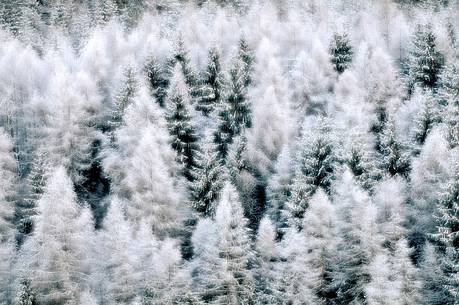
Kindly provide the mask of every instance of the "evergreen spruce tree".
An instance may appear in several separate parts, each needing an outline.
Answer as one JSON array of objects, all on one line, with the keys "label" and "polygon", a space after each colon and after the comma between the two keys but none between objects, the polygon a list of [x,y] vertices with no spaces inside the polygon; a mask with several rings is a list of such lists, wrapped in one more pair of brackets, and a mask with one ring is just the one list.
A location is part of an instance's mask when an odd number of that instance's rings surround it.
[{"label": "evergreen spruce tree", "polygon": [[333,40],[330,46],[331,61],[336,71],[341,74],[349,67],[352,61],[353,55],[353,50],[349,40],[346,35],[342,35],[335,33],[333,37]]},{"label": "evergreen spruce tree", "polygon": [[146,1],[144,0],[131,0],[129,1],[124,1],[123,5],[120,6],[121,19],[126,27],[130,29],[134,28],[137,24],[143,13],[146,7]]},{"label": "evergreen spruce tree", "polygon": [[438,106],[436,101],[431,91],[425,90],[422,94],[422,101],[421,107],[415,118],[415,124],[412,137],[415,147],[415,153],[419,153],[420,149],[424,143],[428,135],[432,128],[438,124],[441,120],[439,116],[440,115]]},{"label": "evergreen spruce tree", "polygon": [[459,146],[459,60],[456,61],[446,66],[440,77],[440,82],[439,95],[441,103],[445,105],[442,117],[447,126],[448,134],[448,140],[451,147],[455,147]]},{"label": "evergreen spruce tree", "polygon": [[215,222],[216,237],[213,245],[208,245],[209,249],[202,252],[198,260],[199,265],[193,272],[198,275],[195,279],[195,283],[197,291],[206,302],[212,304],[252,304],[254,296],[254,283],[252,274],[248,268],[252,255],[249,234],[247,227],[247,221],[243,214],[243,211],[236,191],[232,185],[227,183],[222,192],[221,199],[216,211]]},{"label": "evergreen spruce tree", "polygon": [[366,304],[371,305],[380,305],[393,304],[395,305],[402,304],[399,299],[397,288],[393,281],[391,267],[387,253],[383,252],[376,255],[372,260],[368,267],[368,270],[371,276],[369,283],[365,286]]},{"label": "evergreen spruce tree", "polygon": [[334,201],[337,205],[338,225],[338,231],[339,235],[333,267],[333,279],[330,289],[336,296],[333,301],[339,304],[365,304],[366,296],[365,288],[372,278],[368,267],[374,257],[383,251],[382,246],[383,238],[379,232],[377,221],[377,209],[366,192],[363,191],[356,183],[351,173],[347,170],[343,174],[340,181],[335,187]]},{"label": "evergreen spruce tree", "polygon": [[301,227],[301,219],[308,206],[311,197],[319,187],[323,188],[326,192],[329,192],[336,165],[336,157],[334,152],[333,143],[330,133],[330,129],[324,119],[319,119],[315,128],[305,129],[299,147],[300,150],[296,162],[297,163],[291,187],[291,194],[286,206],[286,212],[291,226]]},{"label": "evergreen spruce tree", "polygon": [[441,247],[444,252],[440,259],[441,265],[445,275],[443,284],[449,295],[449,299],[458,301],[459,295],[459,159],[456,155],[451,165],[452,169],[452,174],[444,187],[444,191],[439,202],[438,207],[437,226],[439,232],[433,236],[440,242]]},{"label": "evergreen spruce tree", "polygon": [[155,57],[153,55],[148,59],[144,69],[152,95],[155,99],[158,104],[162,107],[164,107],[165,100],[167,92],[168,81],[165,77],[162,69],[159,63]]},{"label": "evergreen spruce tree", "polygon": [[284,230],[287,226],[287,221],[285,213],[283,213],[285,205],[289,198],[291,193],[291,186],[293,173],[291,169],[292,162],[288,146],[284,146],[276,162],[275,171],[268,181],[267,190],[268,207],[266,212],[274,223],[277,230],[278,237],[282,236]]},{"label": "evergreen spruce tree", "polygon": [[197,102],[196,109],[202,112],[205,116],[209,116],[209,115],[214,109],[218,109],[223,98],[223,94],[225,83],[225,81],[221,66],[220,59],[220,51],[216,47],[209,49],[208,62],[207,66],[202,77],[201,86],[198,90]]},{"label": "evergreen spruce tree", "polygon": [[436,87],[440,72],[444,64],[444,57],[438,50],[436,38],[432,30],[431,25],[424,26],[418,25],[413,40],[413,50],[411,56],[410,69],[411,81],[413,85],[417,84],[422,87],[434,89]]},{"label": "evergreen spruce tree", "polygon": [[13,227],[15,208],[16,186],[18,181],[17,172],[17,164],[13,154],[13,146],[10,137],[0,128],[0,244],[7,241],[13,237],[14,228]]},{"label": "evergreen spruce tree", "polygon": [[418,157],[413,160],[413,165],[410,174],[410,199],[413,204],[409,210],[408,224],[410,229],[410,239],[411,245],[415,248],[414,257],[417,258],[422,251],[425,241],[429,239],[431,234],[437,233],[437,224],[434,217],[436,215],[438,202],[441,197],[443,187],[448,181],[452,169],[449,161],[451,157],[451,153],[448,147],[448,143],[445,138],[443,129],[439,127],[431,131]]},{"label": "evergreen spruce tree", "polygon": [[221,165],[217,155],[215,146],[207,137],[196,157],[196,165],[192,170],[191,174],[194,180],[190,185],[190,197],[193,208],[202,215],[207,217],[214,215],[216,201],[218,200],[225,178],[225,173],[223,168]]},{"label": "evergreen spruce tree", "polygon": [[424,248],[423,254],[423,258],[420,264],[421,294],[422,298],[420,304],[425,305],[456,305],[452,299],[451,301],[450,295],[445,285],[445,275],[441,267],[440,255],[433,245],[429,243],[427,243]]},{"label": "evergreen spruce tree", "polygon": [[252,83],[252,79],[254,56],[253,52],[250,48],[247,41],[243,38],[241,38],[239,42],[238,57],[238,61],[242,62],[241,63],[243,74],[243,79],[244,79],[243,83],[246,88],[250,86]]},{"label": "evergreen spruce tree", "polygon": [[382,160],[381,165],[383,170],[387,172],[393,176],[397,174],[404,176],[408,175],[411,167],[410,162],[410,157],[405,144],[399,140],[396,130],[395,125],[393,121],[388,121],[386,125],[382,135],[381,136],[381,144],[380,150],[382,154]]},{"label": "evergreen spruce tree", "polygon": [[0,245],[0,300],[1,304],[6,304],[11,303],[13,295],[14,287],[14,281],[17,276],[16,269],[13,264],[17,254],[15,244],[11,241],[13,240],[5,241],[4,242],[5,236],[1,236]]},{"label": "evergreen spruce tree", "polygon": [[111,19],[117,15],[118,8],[115,0],[98,0],[96,3],[95,11],[95,15],[96,21],[99,24],[105,24],[111,20]]},{"label": "evergreen spruce tree", "polygon": [[188,93],[191,97],[191,101],[194,102],[198,92],[197,88],[198,84],[198,78],[194,68],[192,65],[182,37],[180,36],[174,48],[172,56],[169,59],[167,65],[168,68],[167,71],[169,82],[172,82],[173,75],[176,73],[175,70],[177,65],[179,66],[183,74],[184,81],[188,87]]},{"label": "evergreen spruce tree", "polygon": [[177,161],[184,166],[184,174],[187,179],[192,180],[193,178],[190,173],[190,171],[195,164],[195,156],[197,147],[196,143],[197,139],[195,128],[193,120],[194,120],[188,88],[179,65],[175,66],[173,76],[169,89],[166,103],[167,107],[166,120],[167,118],[169,132],[171,136],[171,144],[173,148],[177,153]]},{"label": "evergreen spruce tree", "polygon": [[133,224],[136,229],[142,221],[149,225],[155,235],[159,238],[164,238],[168,236],[175,235],[181,230],[182,222],[185,215],[186,208],[182,203],[182,196],[181,181],[178,175],[178,171],[176,163],[174,159],[175,155],[168,143],[167,132],[163,129],[159,122],[155,122],[159,125],[151,125],[143,132],[142,137],[133,152],[126,165],[125,174],[125,179],[121,182],[127,191],[128,204],[126,210],[128,218]]},{"label": "evergreen spruce tree", "polygon": [[127,68],[124,72],[124,77],[123,82],[118,92],[113,101],[113,108],[109,122],[109,128],[113,131],[120,127],[123,123],[123,119],[124,113],[127,107],[132,104],[137,92],[139,85],[133,68]]},{"label": "evergreen spruce tree", "polygon": [[353,135],[354,138],[346,150],[345,159],[345,163],[351,171],[363,189],[371,193],[376,183],[381,177],[381,173],[377,166],[377,161],[372,147],[359,135]]},{"label": "evergreen spruce tree", "polygon": [[81,291],[89,285],[90,264],[89,257],[90,246],[93,238],[93,225],[90,211],[86,208],[80,208],[77,204],[72,182],[63,167],[58,167],[48,180],[45,192],[38,202],[38,214],[36,222],[36,227],[32,236],[27,240],[22,249],[23,255],[21,262],[23,268],[18,276],[30,278],[32,288],[36,293],[39,303],[50,304],[63,304],[67,302],[77,302]]},{"label": "evergreen spruce tree", "polygon": [[38,305],[38,302],[35,293],[32,288],[29,280],[23,280],[20,287],[20,291],[17,302],[18,305]]},{"label": "evergreen spruce tree", "polygon": [[395,246],[395,251],[393,255],[390,259],[391,261],[391,268],[394,285],[397,289],[397,301],[402,305],[413,305],[420,304],[421,300],[421,283],[418,269],[413,264],[410,257],[411,255],[411,249],[409,248],[406,240],[402,238],[397,243]]},{"label": "evergreen spruce tree", "polygon": [[0,4],[0,22],[5,30],[9,31],[12,35],[18,36],[20,33],[24,24],[23,16],[26,3],[25,0],[11,0],[9,1],[2,1]]},{"label": "evergreen spruce tree", "polygon": [[218,126],[215,135],[215,142],[218,146],[219,156],[224,161],[234,137],[240,134],[244,128],[251,128],[251,109],[247,99],[247,88],[246,81],[247,76],[246,65],[241,59],[237,59],[230,71],[230,76],[227,96],[220,108],[218,116]]},{"label": "evergreen spruce tree", "polygon": [[264,217],[260,222],[255,245],[257,259],[256,260],[256,266],[254,272],[254,277],[256,285],[256,300],[262,304],[281,304],[286,300],[283,300],[277,284],[279,275],[276,273],[280,271],[278,267],[279,255],[276,242],[276,232],[275,228],[268,217]]},{"label": "evergreen spruce tree", "polygon": [[98,257],[99,261],[98,265],[102,273],[102,298],[103,302],[115,302],[127,304],[134,300],[138,286],[137,277],[134,271],[135,261],[131,251],[132,227],[125,217],[123,208],[123,204],[118,198],[113,198],[103,222],[103,230],[101,234],[102,253]]},{"label": "evergreen spruce tree", "polygon": [[302,227],[302,231],[296,234],[295,229],[288,231],[285,237],[285,247],[289,253],[287,267],[283,274],[287,279],[284,284],[286,293],[285,296],[290,303],[297,304],[326,304],[330,302],[329,295],[329,289],[332,279],[331,275],[333,260],[335,253],[335,249],[336,215],[334,207],[323,190],[319,189],[310,200],[310,205],[304,216]]},{"label": "evergreen spruce tree", "polygon": [[18,243],[21,244],[24,237],[32,233],[34,225],[33,219],[36,214],[37,203],[44,191],[47,179],[50,169],[47,159],[46,154],[42,152],[36,152],[33,160],[32,161],[30,172],[27,177],[28,191],[27,197],[19,203],[17,205],[16,212],[16,216],[18,224],[18,231],[19,235],[17,238]]},{"label": "evergreen spruce tree", "polygon": [[406,217],[407,219],[406,206],[407,197],[406,192],[406,183],[402,177],[392,177],[392,178],[388,178],[378,183],[374,190],[373,201],[378,207],[378,221],[379,231],[382,235],[384,240],[383,245],[387,249],[392,253],[395,251],[398,242],[406,236],[407,231],[405,227]]}]

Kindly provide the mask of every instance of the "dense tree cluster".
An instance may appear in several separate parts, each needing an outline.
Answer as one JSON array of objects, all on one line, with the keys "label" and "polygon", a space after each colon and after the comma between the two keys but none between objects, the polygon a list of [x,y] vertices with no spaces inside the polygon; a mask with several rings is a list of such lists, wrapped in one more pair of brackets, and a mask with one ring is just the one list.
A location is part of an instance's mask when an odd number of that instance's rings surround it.
[{"label": "dense tree cluster", "polygon": [[459,47],[457,41],[459,3],[452,1],[380,1],[134,0],[0,0],[0,305],[163,305],[170,304],[459,305]]}]

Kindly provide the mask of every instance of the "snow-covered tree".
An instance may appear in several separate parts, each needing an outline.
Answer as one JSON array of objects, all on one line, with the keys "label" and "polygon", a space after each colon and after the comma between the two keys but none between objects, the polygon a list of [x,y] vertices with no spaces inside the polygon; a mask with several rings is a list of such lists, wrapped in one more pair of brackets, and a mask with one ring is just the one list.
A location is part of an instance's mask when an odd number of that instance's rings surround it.
[{"label": "snow-covered tree", "polygon": [[135,244],[131,255],[135,255],[135,273],[139,275],[139,289],[136,294],[142,300],[142,304],[199,304],[197,299],[191,291],[190,283],[190,279],[182,263],[181,253],[176,240],[170,239],[158,240],[151,233],[151,228],[147,225],[141,225],[135,237]]},{"label": "snow-covered tree", "polygon": [[14,35],[19,35],[22,29],[24,15],[23,17],[24,9],[27,1],[21,0],[11,0],[13,1],[2,2],[0,5],[0,22],[3,28],[10,32]]},{"label": "snow-covered tree", "polygon": [[333,82],[335,78],[335,71],[329,57],[328,51],[320,41],[315,41],[311,52],[302,51],[297,57],[295,64],[291,73],[291,78],[292,102],[295,108],[300,111],[299,115],[307,114],[308,115],[323,114],[327,108],[330,99]]},{"label": "snow-covered tree", "polygon": [[305,125],[303,129],[303,135],[299,145],[299,152],[297,157],[295,173],[292,181],[290,197],[286,205],[286,211],[290,225],[296,226],[301,228],[301,220],[305,211],[308,207],[309,201],[311,197],[320,186],[328,193],[334,176],[337,161],[334,149],[333,139],[330,128],[324,118],[317,120],[315,125],[311,126]]},{"label": "snow-covered tree", "polygon": [[394,285],[397,289],[397,303],[405,305],[411,305],[420,304],[421,300],[421,284],[419,271],[413,264],[411,260],[411,250],[408,246],[406,239],[400,239],[395,246],[395,251],[391,260],[391,264],[392,276],[394,281]]},{"label": "snow-covered tree", "polygon": [[451,300],[457,300],[459,297],[459,159],[456,154],[452,159],[450,166],[452,167],[452,175],[448,179],[443,187],[443,192],[438,204],[437,229],[437,234],[434,235],[439,242],[444,251],[440,260],[445,276],[443,284],[447,291]]},{"label": "snow-covered tree", "polygon": [[128,199],[129,203],[126,208],[127,215],[131,221],[138,225],[142,219],[150,225],[154,234],[161,238],[180,229],[184,214],[185,208],[182,201],[182,191],[180,187],[180,180],[177,176],[177,168],[174,161],[175,155],[168,144],[168,138],[160,124],[151,126],[145,130],[127,165],[125,178],[122,182],[126,187],[128,191]]},{"label": "snow-covered tree", "polygon": [[267,213],[279,231],[278,233],[282,233],[283,228],[287,227],[287,220],[284,213],[285,205],[290,196],[291,186],[293,173],[291,168],[292,164],[290,153],[290,149],[285,145],[276,162],[275,171],[268,181],[267,190],[267,196],[268,204]]},{"label": "snow-covered tree", "polygon": [[446,104],[443,114],[443,120],[446,124],[448,129],[448,140],[451,147],[455,147],[459,145],[459,62],[457,59],[456,61],[446,66],[443,72],[440,76],[440,81],[439,96],[442,104]]},{"label": "snow-covered tree", "polygon": [[12,237],[13,231],[13,224],[15,209],[15,204],[14,202],[17,183],[18,179],[17,174],[17,164],[13,154],[13,146],[9,137],[1,128],[0,130],[0,207],[0,243],[5,242]]},{"label": "snow-covered tree", "polygon": [[0,285],[3,289],[0,289],[0,302],[3,304],[8,304],[12,300],[14,288],[14,281],[17,275],[16,271],[13,267],[14,260],[16,256],[15,245],[12,239],[0,242]]},{"label": "snow-covered tree", "polygon": [[218,109],[223,96],[225,81],[221,66],[220,53],[219,49],[215,47],[209,50],[208,59],[208,63],[202,77],[201,86],[198,90],[197,102],[196,109],[204,113],[207,117],[214,109]]},{"label": "snow-covered tree", "polygon": [[325,304],[330,301],[328,296],[330,284],[332,279],[331,274],[335,248],[336,216],[334,207],[323,190],[319,189],[311,199],[309,209],[305,212],[302,227],[304,228],[298,233],[292,233],[295,231],[288,231],[284,241],[287,254],[288,265],[282,274],[287,277],[284,288],[285,292],[284,297],[293,304]]},{"label": "snow-covered tree", "polygon": [[374,151],[372,146],[366,138],[366,136],[358,133],[352,135],[352,139],[345,149],[344,160],[346,165],[351,171],[354,176],[363,189],[369,192],[372,192],[375,185],[380,178],[382,174],[377,165],[378,165],[375,151]]},{"label": "snow-covered tree", "polygon": [[255,246],[256,254],[257,256],[256,267],[254,271],[254,277],[256,285],[256,297],[259,302],[269,304],[279,304],[284,301],[277,286],[279,269],[277,264],[280,258],[277,244],[276,243],[276,233],[275,228],[269,218],[265,217],[260,221]]},{"label": "snow-covered tree", "polygon": [[144,69],[151,92],[157,103],[162,107],[164,107],[167,92],[168,80],[166,79],[162,68],[156,57],[152,56],[148,58]]},{"label": "snow-covered tree", "polygon": [[423,252],[423,258],[420,264],[421,293],[421,304],[426,305],[455,304],[451,299],[446,287],[444,285],[444,281],[445,277],[441,265],[438,252],[432,244],[427,243]]},{"label": "snow-covered tree", "polygon": [[383,132],[381,136],[380,148],[379,149],[382,155],[381,165],[382,169],[388,173],[393,176],[399,174],[397,175],[405,176],[409,174],[410,168],[410,155],[407,148],[405,143],[399,138],[394,122],[390,119],[385,125]]},{"label": "snow-covered tree", "polygon": [[184,166],[184,176],[191,180],[190,171],[195,164],[195,156],[197,148],[197,137],[195,129],[193,111],[191,107],[191,101],[188,88],[179,65],[175,65],[174,71],[167,97],[166,104],[167,109],[166,120],[167,118],[169,132],[171,136],[171,143],[172,147],[177,153],[177,161]]},{"label": "snow-covered tree", "polygon": [[413,161],[413,168],[410,175],[411,181],[411,200],[413,204],[410,213],[411,224],[410,222],[410,237],[420,241],[414,245],[418,254],[422,250],[425,239],[431,234],[436,233],[436,223],[434,217],[436,213],[436,209],[442,190],[442,186],[447,182],[451,172],[451,166],[448,161],[450,160],[450,153],[448,149],[448,144],[444,137],[442,130],[437,128],[432,131],[428,137],[418,158]]},{"label": "snow-covered tree", "polygon": [[236,191],[232,185],[228,184],[223,189],[220,201],[216,211],[215,220],[216,237],[214,243],[208,246],[209,248],[198,257],[199,264],[193,273],[197,273],[196,284],[196,290],[206,302],[213,304],[239,304],[243,303],[250,304],[254,296],[254,281],[251,273],[248,268],[252,253],[250,241],[247,226],[247,221],[245,217]]},{"label": "snow-covered tree", "polygon": [[422,92],[420,109],[416,115],[415,119],[414,126],[412,133],[413,140],[415,147],[415,152],[419,152],[419,148],[423,145],[430,131],[441,121],[440,116],[440,110],[434,97],[430,90],[426,90]]},{"label": "snow-covered tree", "polygon": [[95,18],[97,23],[102,25],[108,23],[112,18],[116,16],[118,8],[115,0],[97,0],[95,6],[94,10],[95,12]]},{"label": "snow-covered tree", "polygon": [[393,178],[389,178],[380,182],[375,188],[373,199],[373,201],[378,207],[378,219],[379,231],[384,239],[384,246],[393,252],[395,249],[397,242],[403,238],[406,233],[405,222],[407,214],[406,207],[405,209],[407,195],[406,192],[406,184],[401,177],[397,177]]},{"label": "snow-covered tree", "polygon": [[213,216],[215,211],[215,206],[219,197],[222,188],[224,184],[225,172],[217,155],[216,147],[208,137],[202,145],[199,152],[196,157],[196,166],[192,169],[191,173],[193,180],[190,184],[189,190],[191,199],[191,204],[195,210],[204,216]]},{"label": "snow-covered tree", "polygon": [[78,186],[82,184],[86,178],[83,172],[91,167],[91,157],[92,143],[96,140],[97,134],[95,127],[101,113],[101,98],[94,84],[89,81],[87,73],[81,73],[73,76],[67,69],[63,69],[63,71],[59,71],[51,78],[48,95],[49,102],[55,105],[50,108],[44,132],[45,138],[40,139],[38,150],[42,153],[45,153],[51,166],[55,167],[60,165],[64,165],[68,172],[73,182]]},{"label": "snow-covered tree", "polygon": [[177,73],[175,66],[178,65],[180,69],[183,74],[184,81],[188,87],[188,93],[194,102],[195,97],[198,92],[197,88],[198,84],[198,77],[194,67],[191,63],[189,55],[187,50],[186,50],[184,41],[181,35],[177,41],[174,47],[173,52],[167,63],[168,67],[168,73],[173,79],[173,75]]},{"label": "snow-covered tree", "polygon": [[64,168],[59,166],[50,177],[44,193],[38,202],[38,214],[36,220],[36,227],[32,236],[27,240],[22,249],[22,257],[20,271],[20,276],[30,278],[31,286],[36,293],[37,298],[40,303],[55,304],[70,302],[78,302],[81,291],[88,287],[90,272],[89,250],[91,246],[93,225],[89,208],[80,208],[77,203],[72,183]]},{"label": "snow-covered tree", "polygon": [[348,35],[341,35],[336,33],[333,35],[333,39],[330,46],[331,61],[334,66],[335,70],[339,73],[343,73],[350,65],[352,61],[353,57],[353,49],[347,36]]},{"label": "snow-covered tree", "polygon": [[280,63],[273,53],[272,44],[269,40],[265,39],[261,43],[257,51],[258,56],[254,71],[254,86],[249,94],[253,109],[252,126],[247,132],[247,148],[249,160],[253,168],[263,180],[271,173],[274,164],[284,144],[287,144],[290,139],[292,130],[291,121],[292,116],[290,106],[287,84],[283,75]]},{"label": "snow-covered tree", "polygon": [[146,1],[144,0],[132,0],[130,1],[120,1],[118,2],[122,4],[120,5],[119,6],[121,15],[121,19],[126,27],[130,29],[137,25],[137,24],[139,20],[142,16],[144,9],[145,11]]},{"label": "snow-covered tree", "polygon": [[32,288],[29,280],[23,280],[20,285],[19,291],[20,291],[18,296],[17,299],[17,304],[20,305],[37,305],[38,303],[36,295]]},{"label": "snow-covered tree", "polygon": [[16,205],[16,216],[18,224],[18,231],[19,235],[17,239],[19,244],[22,243],[23,238],[31,233],[32,233],[34,225],[33,220],[34,215],[36,215],[37,203],[44,191],[47,179],[50,169],[45,153],[37,151],[30,165],[30,171],[27,177],[28,193],[26,198]]},{"label": "snow-covered tree", "polygon": [[244,81],[243,82],[246,88],[247,87],[252,83],[253,64],[255,56],[246,39],[242,38],[239,41],[238,55],[238,59],[241,63],[241,68],[243,72],[243,77]]},{"label": "snow-covered tree", "polygon": [[444,64],[444,57],[438,50],[437,41],[431,25],[418,25],[413,38],[413,50],[411,55],[410,70],[411,80],[413,84],[417,84],[423,87],[431,88],[435,88],[442,68]]},{"label": "snow-covered tree", "polygon": [[377,207],[372,203],[370,198],[356,183],[352,175],[349,171],[345,171],[335,189],[334,201],[337,206],[338,224],[338,231],[339,235],[335,259],[332,284],[330,289],[336,293],[336,297],[335,302],[342,304],[357,304],[365,302],[366,296],[365,288],[372,278],[368,267],[374,257],[382,252],[382,243],[383,239],[379,232],[377,222]]},{"label": "snow-covered tree", "polygon": [[247,98],[246,78],[245,63],[238,57],[230,70],[229,75],[228,93],[219,109],[218,118],[218,126],[215,135],[215,141],[218,146],[220,157],[224,160],[227,154],[229,147],[232,142],[234,137],[240,134],[243,129],[251,127],[251,108]]},{"label": "snow-covered tree", "polygon": [[371,279],[365,288],[366,302],[365,304],[371,305],[402,304],[398,294],[397,287],[393,282],[391,266],[389,260],[387,253],[382,252],[376,255],[372,260],[368,267],[368,271],[371,277]]},{"label": "snow-covered tree", "polygon": [[123,123],[123,119],[124,113],[127,107],[132,104],[136,94],[139,85],[133,68],[127,68],[124,72],[123,77],[122,84],[113,100],[113,108],[109,122],[109,127],[111,130],[115,130],[120,127]]},{"label": "snow-covered tree", "polygon": [[102,272],[101,292],[102,302],[128,304],[135,298],[138,281],[137,275],[134,271],[135,262],[134,257],[130,252],[133,232],[131,224],[127,221],[123,207],[123,203],[118,199],[114,198],[111,203],[106,216],[103,222],[103,229],[99,236],[102,246],[102,252],[98,258],[100,261],[98,265]]}]

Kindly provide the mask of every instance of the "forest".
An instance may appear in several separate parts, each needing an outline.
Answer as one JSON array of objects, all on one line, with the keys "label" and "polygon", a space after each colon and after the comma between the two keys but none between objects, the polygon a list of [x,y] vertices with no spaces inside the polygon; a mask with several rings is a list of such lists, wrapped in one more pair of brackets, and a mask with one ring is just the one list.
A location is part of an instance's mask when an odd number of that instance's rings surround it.
[{"label": "forest", "polygon": [[55,0],[0,0],[0,305],[261,305],[459,305],[459,0]]}]

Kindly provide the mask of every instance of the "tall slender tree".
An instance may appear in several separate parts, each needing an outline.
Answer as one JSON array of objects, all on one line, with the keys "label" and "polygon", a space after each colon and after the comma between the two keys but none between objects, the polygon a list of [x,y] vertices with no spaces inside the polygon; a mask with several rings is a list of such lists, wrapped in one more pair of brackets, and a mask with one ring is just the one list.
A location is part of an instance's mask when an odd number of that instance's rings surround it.
[{"label": "tall slender tree", "polygon": [[190,172],[193,166],[195,166],[195,156],[197,148],[197,137],[195,129],[193,111],[191,108],[191,101],[188,88],[179,65],[175,66],[173,76],[169,89],[166,103],[167,107],[166,120],[167,118],[169,132],[171,136],[171,144],[173,148],[177,153],[177,161],[184,166],[184,174],[187,179],[192,180]]},{"label": "tall slender tree", "polygon": [[312,196],[319,187],[323,188],[327,192],[329,192],[336,166],[336,157],[333,146],[333,140],[330,133],[330,128],[324,119],[319,119],[315,128],[310,128],[305,124],[303,135],[299,146],[300,148],[296,162],[296,167],[291,188],[291,194],[289,200],[286,205],[286,210],[287,216],[291,225],[301,228],[301,220]]},{"label": "tall slender tree", "polygon": [[78,206],[72,183],[64,168],[59,166],[49,178],[44,194],[38,202],[38,213],[35,232],[26,242],[22,248],[21,277],[30,277],[32,287],[36,292],[39,303],[54,304],[79,301],[81,291],[88,287],[90,271],[89,251],[91,246],[93,225],[89,210]]},{"label": "tall slender tree", "polygon": [[221,190],[223,186],[225,177],[225,172],[217,155],[215,146],[208,137],[203,144],[196,158],[196,164],[191,173],[194,181],[190,183],[190,189],[191,203],[195,210],[204,216],[213,216],[215,212],[215,206],[220,195]]},{"label": "tall slender tree", "polygon": [[203,252],[199,258],[199,265],[195,272],[199,275],[196,279],[197,291],[202,297],[204,301],[214,304],[252,304],[254,296],[254,283],[252,274],[248,268],[252,253],[247,226],[247,221],[243,215],[243,211],[236,190],[228,183],[223,190],[215,218],[216,234],[215,242],[208,250]]},{"label": "tall slender tree", "polygon": [[421,87],[432,88],[432,89],[436,87],[439,76],[445,60],[443,55],[438,50],[436,38],[431,25],[418,25],[413,40],[413,50],[411,56],[410,71],[412,83],[420,85]]},{"label": "tall slender tree", "polygon": [[331,61],[336,71],[341,74],[347,69],[348,69],[352,61],[353,55],[353,50],[347,35],[342,35],[335,33],[332,41],[330,47]]},{"label": "tall slender tree", "polygon": [[148,82],[152,95],[155,99],[158,104],[162,107],[164,107],[167,91],[168,81],[165,76],[162,68],[156,57],[152,56],[148,58],[144,69]]},{"label": "tall slender tree", "polygon": [[219,155],[223,161],[226,157],[230,145],[232,142],[234,137],[240,134],[243,129],[251,127],[251,108],[247,99],[247,87],[246,83],[247,73],[245,63],[239,58],[237,58],[230,71],[229,86],[227,96],[220,108],[218,115],[218,126],[215,135],[215,142],[217,143],[219,150]]},{"label": "tall slender tree", "polygon": [[209,50],[208,59],[208,63],[202,77],[201,86],[198,90],[197,104],[196,106],[197,110],[201,111],[204,115],[208,116],[214,109],[218,109],[222,100],[225,83],[224,75],[222,71],[220,59],[220,52],[215,46]]}]

